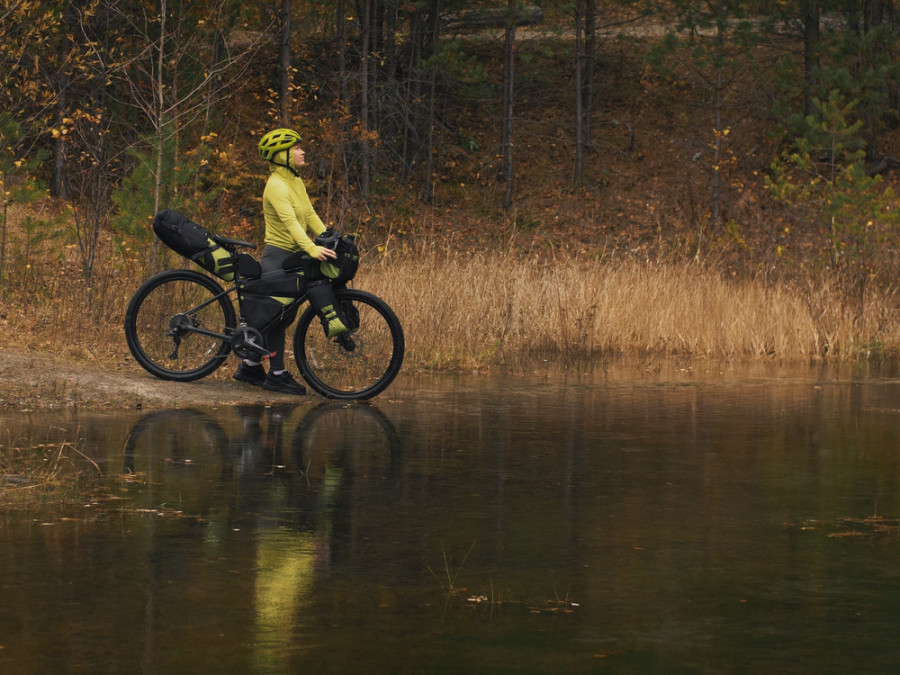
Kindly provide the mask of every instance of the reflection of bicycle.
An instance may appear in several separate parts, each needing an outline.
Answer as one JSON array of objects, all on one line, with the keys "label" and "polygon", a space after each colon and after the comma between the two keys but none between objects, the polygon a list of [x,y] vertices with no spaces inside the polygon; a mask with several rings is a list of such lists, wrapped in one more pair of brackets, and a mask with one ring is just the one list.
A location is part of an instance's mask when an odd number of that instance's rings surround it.
[{"label": "reflection of bicycle", "polygon": [[[238,247],[256,247],[250,243],[210,234],[213,240],[237,259],[234,285],[225,290],[212,278],[193,270],[168,270],[151,277],[140,287],[131,300],[126,313],[125,332],[129,347],[137,362],[154,376],[167,380],[192,381],[208,376],[222,365],[230,351],[240,358],[264,358],[268,355],[262,335],[286,316],[291,316],[309,299],[305,292],[290,303],[260,331],[237,319],[245,317],[242,294],[237,293],[249,277],[242,275],[242,268],[258,269],[258,263],[247,253],[236,254]],[[368,399],[384,391],[398,374],[404,357],[405,341],[400,321],[385,301],[366,291],[335,287],[336,298],[344,315],[351,318],[355,330],[333,337],[327,337],[315,310],[309,305],[300,316],[294,334],[294,357],[301,376],[317,393],[332,399]],[[238,313],[235,308],[233,296],[237,296]]]},{"label": "reflection of bicycle", "polygon": [[[179,409],[155,411],[143,416],[131,429],[123,453],[124,474],[150,473],[162,466],[175,467],[207,465],[210,456],[222,464],[223,476],[234,472],[267,475],[284,472],[286,462],[297,474],[305,474],[311,462],[321,466],[332,465],[349,469],[354,473],[386,476],[395,474],[398,468],[401,443],[395,427],[381,411],[371,406],[324,403],[305,412],[299,420],[293,434],[284,434],[283,424],[294,407],[243,406],[236,409],[242,424],[242,433],[231,439],[215,418],[199,410]],[[288,456],[282,456],[282,440],[292,440]],[[268,427],[264,430],[259,424],[262,415],[268,416]]]},{"label": "reflection of bicycle", "polygon": [[140,471],[150,471],[159,460],[168,465],[189,465],[195,462],[198,449],[214,449],[224,456],[228,442],[225,432],[215,421],[202,412],[190,409],[173,409],[152,412],[142,417],[130,431],[123,452],[123,472],[128,475],[140,472],[136,459],[140,459]]},{"label": "reflection of bicycle", "polygon": [[399,469],[401,446],[400,438],[392,422],[377,408],[367,405],[352,405],[333,403],[324,403],[309,410],[299,422],[294,433],[294,462],[300,466],[311,457],[326,458],[331,462],[360,474],[388,477],[394,475]]}]

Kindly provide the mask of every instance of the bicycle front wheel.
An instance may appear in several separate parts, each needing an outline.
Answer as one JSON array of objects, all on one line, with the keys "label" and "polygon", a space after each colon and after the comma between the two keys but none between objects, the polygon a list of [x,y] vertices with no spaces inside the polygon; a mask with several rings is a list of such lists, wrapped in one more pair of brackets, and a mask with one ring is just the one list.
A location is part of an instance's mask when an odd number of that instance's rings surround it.
[{"label": "bicycle front wheel", "polygon": [[337,290],[337,299],[347,316],[358,320],[358,327],[355,331],[336,338],[327,338],[317,314],[311,306],[300,316],[294,336],[295,359],[301,375],[314,391],[328,398],[344,400],[368,399],[384,391],[399,373],[403,360],[405,348],[404,336],[400,322],[391,308],[381,299],[368,292],[352,289]]},{"label": "bicycle front wheel", "polygon": [[161,273],[146,281],[133,296],[126,311],[125,326],[126,340],[133,356],[140,365],[156,377],[167,380],[190,381],[205,377],[222,365],[231,348],[230,336],[237,324],[236,315],[232,302],[221,286],[209,277],[192,270],[169,270]]}]

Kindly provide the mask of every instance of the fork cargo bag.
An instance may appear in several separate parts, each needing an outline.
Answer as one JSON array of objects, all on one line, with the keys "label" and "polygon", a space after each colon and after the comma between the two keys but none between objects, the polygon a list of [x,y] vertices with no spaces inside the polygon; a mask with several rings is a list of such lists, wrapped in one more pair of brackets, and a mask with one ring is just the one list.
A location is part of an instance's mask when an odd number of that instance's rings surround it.
[{"label": "fork cargo bag", "polygon": [[153,229],[158,238],[172,250],[196,263],[225,281],[233,281],[237,258],[233,254],[212,240],[208,231],[176,210],[166,209],[158,212],[153,222]]},{"label": "fork cargo bag", "polygon": [[314,281],[309,281],[308,286],[307,296],[311,305],[319,315],[326,337],[331,338],[354,329],[358,326],[358,318],[356,326],[345,316],[343,304],[338,303],[335,291],[330,280],[325,279]]}]

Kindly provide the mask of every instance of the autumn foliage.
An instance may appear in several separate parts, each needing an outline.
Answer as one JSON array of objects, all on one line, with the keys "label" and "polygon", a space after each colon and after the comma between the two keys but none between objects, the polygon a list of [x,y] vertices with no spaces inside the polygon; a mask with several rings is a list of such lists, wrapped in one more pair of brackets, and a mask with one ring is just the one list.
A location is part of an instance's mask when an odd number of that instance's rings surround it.
[{"label": "autumn foliage", "polygon": [[[634,264],[658,272],[660,285],[693,273],[712,283],[751,284],[747,297],[783,297],[827,287],[834,304],[817,294],[783,315],[810,314],[809,339],[792,340],[772,328],[763,336],[718,349],[713,338],[678,341],[683,325],[660,337],[625,328],[638,316],[622,312],[621,329],[608,335],[597,321],[610,298],[567,285],[559,296],[584,297],[585,307],[564,303],[567,318],[594,306],[587,353],[655,349],[753,356],[857,355],[855,345],[896,342],[893,291],[897,270],[896,184],[900,66],[896,52],[899,13],[888,3],[673,0],[669,2],[605,1],[477,4],[451,1],[246,3],[235,0],[60,3],[20,0],[0,4],[0,192],[0,300],[30,336],[63,319],[99,336],[118,322],[130,289],[162,265],[179,264],[155,243],[148,224],[158,208],[180,208],[211,229],[244,239],[261,240],[260,197],[266,170],[254,152],[259,136],[275,126],[292,126],[305,137],[308,150],[307,185],[323,220],[359,234],[374,271],[416,276],[403,257],[439,251],[445,267],[469,279],[472,255],[490,270],[470,284],[479,289],[523,265],[565,264],[598,285]],[[470,366],[496,349],[481,344],[429,347],[420,364]],[[840,348],[815,321],[846,314],[866,331],[841,333]],[[524,350],[566,352],[575,342],[556,331]],[[411,295],[393,289],[407,313],[418,311]],[[545,326],[568,327],[564,316],[540,314]],[[760,318],[722,319],[730,326],[756,326]],[[516,310],[513,306],[497,323],[516,326]],[[521,283],[546,285],[543,275]],[[709,301],[728,303],[726,290]],[[552,299],[531,289],[545,306]]]}]

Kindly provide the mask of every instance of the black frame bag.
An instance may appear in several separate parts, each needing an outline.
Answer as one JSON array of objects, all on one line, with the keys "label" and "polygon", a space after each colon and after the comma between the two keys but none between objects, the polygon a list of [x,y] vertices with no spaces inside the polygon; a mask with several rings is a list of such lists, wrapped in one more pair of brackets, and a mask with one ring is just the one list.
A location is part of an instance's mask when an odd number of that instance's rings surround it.
[{"label": "black frame bag", "polygon": [[239,296],[244,317],[249,325],[265,333],[266,328],[271,330],[274,326],[283,324],[288,325],[294,321],[297,313],[296,307],[288,311],[291,304],[307,292],[307,282],[301,270],[275,270],[264,273],[258,273],[254,275],[246,274],[244,268],[249,266],[250,261],[256,263],[255,268],[261,267],[252,257],[247,254],[246,259],[239,259],[242,279],[238,281]]}]

